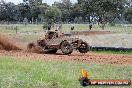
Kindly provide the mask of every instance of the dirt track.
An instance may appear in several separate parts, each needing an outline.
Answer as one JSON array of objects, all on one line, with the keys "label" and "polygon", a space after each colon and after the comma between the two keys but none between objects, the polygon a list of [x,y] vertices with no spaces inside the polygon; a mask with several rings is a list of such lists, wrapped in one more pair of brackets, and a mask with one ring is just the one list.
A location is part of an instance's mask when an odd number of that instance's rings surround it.
[{"label": "dirt track", "polygon": [[[6,51],[6,50],[4,47],[4,50],[1,50],[0,48],[0,56],[12,56],[17,58],[34,59],[50,60],[54,60],[69,61],[81,62],[90,63],[105,64],[132,64],[132,55],[124,55],[108,54],[102,54],[92,53],[90,52],[86,54],[82,54],[76,51],[74,51],[71,55],[67,56],[68,55],[63,55],[60,51],[56,54],[41,54],[30,52],[29,52],[22,48],[22,50],[18,51],[17,50],[13,51]],[[10,47],[14,46],[16,47],[14,43],[17,43],[15,42],[9,42],[7,38],[5,42],[5,37],[4,40],[2,35],[1,38],[1,43],[0,43],[2,46],[8,48],[7,46],[11,45],[10,46]],[[21,43],[22,44],[15,44],[20,46],[23,47],[21,46],[25,47],[24,46],[26,47],[26,45],[25,45]],[[11,48],[11,50],[14,50],[14,48]],[[11,39],[10,41],[12,41]]]},{"label": "dirt track", "polygon": [[101,35],[108,34],[112,34],[112,32],[108,31],[80,31],[82,32],[78,31],[80,32],[72,32],[73,35]]},{"label": "dirt track", "polygon": [[9,52],[4,50],[0,50],[0,56],[11,56],[19,58],[25,58],[34,59],[49,60],[70,61],[81,62],[90,63],[105,64],[132,64],[132,55],[123,55],[107,54],[102,54],[92,53],[90,52],[86,54],[82,54],[78,52],[74,51],[71,55],[67,56],[68,55],[62,55],[61,52],[58,52],[56,55],[52,54],[48,55],[50,54],[39,54],[30,52],[20,51],[9,51]]}]

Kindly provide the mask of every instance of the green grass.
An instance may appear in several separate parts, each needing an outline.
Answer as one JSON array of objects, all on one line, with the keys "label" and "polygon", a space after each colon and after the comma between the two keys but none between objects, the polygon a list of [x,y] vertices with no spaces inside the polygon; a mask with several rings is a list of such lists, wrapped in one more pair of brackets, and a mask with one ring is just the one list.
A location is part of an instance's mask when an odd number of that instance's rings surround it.
[{"label": "green grass", "polygon": [[[28,42],[35,41],[43,35],[41,34],[39,34],[45,32],[45,30],[41,27],[44,25],[38,24],[40,25],[27,24],[29,25],[25,26],[21,24],[9,24],[11,25],[3,24],[5,25],[0,25],[0,33],[4,33],[9,34],[15,38],[20,39],[20,40]],[[105,29],[106,31],[110,31],[118,33],[127,33],[131,34],[132,32],[132,25],[125,25],[127,26],[118,25],[114,26],[106,25]],[[62,31],[64,32],[68,32],[72,31],[69,29],[73,26],[75,26],[74,32],[75,31],[84,31],[89,30],[88,24],[63,24],[62,27]],[[95,31],[102,31],[102,29],[97,25],[93,25],[93,26],[92,30]],[[14,29],[17,25],[18,30],[18,34],[16,34],[16,30]]]},{"label": "green grass", "polygon": [[[106,31],[110,31],[118,33],[132,33],[132,25],[131,24],[125,25],[117,24],[114,26],[106,25],[105,28]],[[84,31],[89,30],[89,25],[87,24],[63,24],[63,28],[62,26],[64,32],[69,32],[71,27],[74,26],[75,26],[74,32],[75,31]],[[97,25],[93,25],[93,26],[92,30],[95,31],[100,31],[103,29],[101,27]]]},{"label": "green grass", "polygon": [[[44,25],[38,24],[40,25],[31,24],[27,24],[29,25],[25,26],[21,24],[12,24],[8,25],[4,24],[6,25],[0,25],[0,32],[7,33],[15,33],[14,27],[15,29],[16,25],[18,29],[18,32],[41,32],[45,30],[41,27]],[[114,26],[107,25],[105,26],[105,30],[110,31],[121,33],[123,32],[124,34],[124,32],[128,33],[132,33],[132,25],[130,24],[127,25],[123,24],[125,25],[118,24]],[[62,30],[65,32],[70,32],[70,28],[73,26],[75,26],[74,32],[75,31],[84,31],[89,30],[89,28],[88,24],[63,24],[62,26]],[[93,25],[92,31],[93,30],[94,31],[98,31],[102,30],[100,26],[96,25]]]},{"label": "green grass", "polygon": [[103,51],[97,51],[94,50],[90,52],[100,53],[111,54],[127,54],[132,55],[132,51],[109,51],[111,50],[106,51],[102,50]]},{"label": "green grass", "polygon": [[18,33],[24,32],[22,33],[27,32],[39,32],[43,31],[42,26],[43,25],[34,25],[28,24],[30,25],[25,26],[21,24],[12,24],[8,25],[0,25],[0,32],[5,33],[11,33],[15,34],[16,32],[15,28],[17,27],[18,31]]},{"label": "green grass", "polygon": [[[78,79],[81,75],[81,68],[84,67],[86,71],[88,71],[90,80],[91,79],[131,79],[132,81],[132,65],[104,65],[94,64],[82,63],[72,62],[54,61],[49,61],[37,60],[23,59],[19,59],[7,56],[0,56],[0,87],[3,88],[44,88],[82,88],[80,84],[79,83]],[[112,88],[114,87],[107,87],[105,86],[101,87],[97,86],[93,86],[89,88]],[[126,87],[121,87],[122,88],[130,88],[130,86]],[[120,88],[120,87],[116,86],[116,87],[113,88]]]},{"label": "green grass", "polygon": [[[13,37],[21,39],[25,41],[35,40],[39,38],[41,36],[40,33],[43,33],[45,31],[42,27],[43,25],[41,24],[37,25],[33,24],[29,24],[26,26],[25,26],[21,24],[9,24],[11,25],[4,24],[2,25],[1,23],[0,28],[0,33],[6,33],[12,35]],[[110,31],[118,33],[126,33],[131,34],[132,32],[132,27],[131,23],[130,25],[120,25],[118,24],[115,26],[106,25],[105,29],[106,31]],[[69,29],[73,26],[75,26],[74,32],[75,31],[84,31],[89,30],[88,24],[63,24],[62,27],[62,31],[64,32],[68,32],[72,31]],[[97,25],[93,25],[93,26],[92,30],[95,31],[102,31],[102,29]],[[16,27],[17,25],[18,30],[18,34],[16,34],[16,32],[14,28]]]}]

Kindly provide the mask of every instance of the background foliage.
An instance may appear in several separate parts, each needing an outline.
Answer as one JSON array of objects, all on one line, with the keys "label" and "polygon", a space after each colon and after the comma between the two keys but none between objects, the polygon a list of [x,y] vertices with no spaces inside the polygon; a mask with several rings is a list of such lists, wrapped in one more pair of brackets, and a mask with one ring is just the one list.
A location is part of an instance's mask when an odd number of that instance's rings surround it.
[{"label": "background foliage", "polygon": [[92,23],[96,21],[97,22],[103,24],[114,22],[112,21],[117,18],[125,23],[132,23],[132,0],[78,0],[78,2],[76,3],[71,3],[71,1],[69,0],[62,0],[59,2],[53,2],[55,3],[51,6],[46,3],[42,3],[42,0],[24,0],[23,3],[16,5],[15,4],[10,2],[8,3],[4,2],[6,1],[1,0],[0,3],[0,21],[17,21],[22,22],[24,18],[27,18],[29,22],[31,22],[33,23],[37,21],[37,22],[41,22],[49,20],[55,22],[61,21],[65,23],[80,23],[85,22]]}]

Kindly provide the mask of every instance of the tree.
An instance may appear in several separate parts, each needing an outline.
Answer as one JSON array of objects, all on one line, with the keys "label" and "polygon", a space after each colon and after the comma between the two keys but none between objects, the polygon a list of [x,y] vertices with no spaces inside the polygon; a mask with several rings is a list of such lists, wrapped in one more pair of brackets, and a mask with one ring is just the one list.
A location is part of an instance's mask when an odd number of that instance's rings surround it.
[{"label": "tree", "polygon": [[31,14],[30,11],[31,8],[26,4],[20,3],[18,6],[19,15],[21,20],[23,20],[25,18],[29,18],[29,14]]},{"label": "tree", "polygon": [[4,1],[0,1],[0,20],[5,20],[6,18],[7,13],[6,12],[6,3]]},{"label": "tree", "polygon": [[125,0],[83,0],[85,1],[81,0],[78,0],[78,3],[82,5],[83,11],[83,13],[86,15],[83,17],[88,17],[89,23],[91,23],[91,19],[90,19],[92,16],[92,19],[95,19],[95,17],[99,19],[99,23],[103,25],[101,25],[102,29],[104,29],[105,24],[112,21],[113,20],[118,16],[119,16],[119,14],[121,10],[124,6],[124,4]]},{"label": "tree", "polygon": [[38,7],[41,13],[41,14],[45,14],[46,10],[50,7],[47,3],[44,3],[38,6]]},{"label": "tree", "polygon": [[103,24],[101,26],[104,31],[105,24],[109,22],[112,22],[116,17],[120,17],[118,16],[120,15],[122,10],[124,7],[125,0],[115,0],[111,1],[107,0],[102,0],[96,5],[100,7],[96,10],[98,11],[96,12],[99,19],[99,23]]},{"label": "tree", "polygon": [[126,4],[125,2],[126,6],[131,7],[132,7],[132,0],[126,0]]},{"label": "tree", "polygon": [[[78,3],[76,3],[72,4],[70,0],[61,0],[60,2],[56,2],[51,6],[50,6],[46,3],[42,3],[42,0],[23,0],[24,2],[17,5],[16,5],[13,3],[6,3],[2,0],[1,2],[0,0],[0,20],[11,21],[15,21],[20,20],[22,21],[25,17],[30,21],[34,19],[34,22],[36,19],[42,22],[43,18],[42,18],[44,14],[46,20],[48,21],[55,22],[61,19],[64,22],[72,22],[74,21],[79,22],[80,19],[80,22],[89,22],[89,24],[93,22],[92,20],[98,20],[99,23],[103,30],[106,23],[110,23],[116,18],[121,19],[124,17],[127,21],[131,22],[131,16],[132,0],[78,0]],[[59,15],[56,15],[55,13],[59,14]],[[48,13],[49,15],[49,16],[47,15]],[[60,13],[62,15],[60,16]],[[55,12],[56,11],[58,12]]]},{"label": "tree", "polygon": [[70,17],[72,10],[71,11],[72,5],[72,4],[70,0],[62,0],[62,4],[64,8],[63,15],[63,17],[67,19],[68,22],[71,20]]},{"label": "tree", "polygon": [[16,7],[17,6],[13,3],[10,2],[6,4],[6,8],[7,18],[9,21],[17,21],[18,19],[18,15]]},{"label": "tree", "polygon": [[[59,8],[61,10],[62,14],[62,21],[65,22],[70,22],[72,19],[71,12],[72,14],[72,4],[70,0],[63,0],[60,2],[54,2],[53,6],[55,6]],[[74,20],[74,19],[73,18],[73,20]]]},{"label": "tree", "polygon": [[83,19],[84,17],[83,11],[80,4],[77,3],[73,4],[73,5],[71,9],[72,11],[71,10],[71,14],[70,18],[71,16],[75,23],[76,21],[77,23],[78,18],[81,17],[82,17],[82,22],[85,20]]},{"label": "tree", "polygon": [[39,7],[34,5],[32,6],[31,7],[31,13],[32,21],[37,20],[39,14],[41,13]]},{"label": "tree", "polygon": [[6,2],[2,1],[0,3],[0,20],[9,21],[16,21],[18,16],[17,9],[16,10],[16,5],[14,3],[8,2],[10,3],[4,3]]},{"label": "tree", "polygon": [[38,6],[40,13],[38,16],[38,20],[42,22],[43,20],[44,22],[44,17],[43,16],[45,15],[46,11],[50,6],[48,4],[44,3]]},{"label": "tree", "polygon": [[45,15],[45,19],[46,19],[48,23],[55,23],[61,21],[62,14],[60,10],[61,9],[56,8],[58,7],[53,6],[51,7],[49,7],[46,12]]},{"label": "tree", "polygon": [[125,20],[126,20],[131,23],[132,23],[132,7],[128,7],[130,8],[126,8],[124,12],[124,16]]}]

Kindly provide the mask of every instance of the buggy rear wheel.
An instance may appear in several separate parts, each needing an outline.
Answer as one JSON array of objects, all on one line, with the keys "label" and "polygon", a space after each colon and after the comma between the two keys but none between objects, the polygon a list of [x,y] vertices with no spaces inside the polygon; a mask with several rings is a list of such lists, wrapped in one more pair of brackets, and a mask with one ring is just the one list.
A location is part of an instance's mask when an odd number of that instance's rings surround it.
[{"label": "buggy rear wheel", "polygon": [[66,42],[68,41],[63,41],[60,46],[62,52],[66,55],[68,55],[72,53],[73,52],[73,48],[70,43]]},{"label": "buggy rear wheel", "polygon": [[89,45],[85,42],[81,42],[81,44],[79,48],[78,49],[80,53],[86,53],[90,50]]}]

